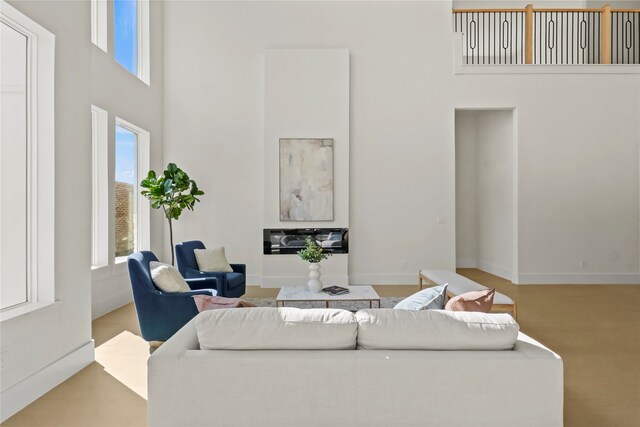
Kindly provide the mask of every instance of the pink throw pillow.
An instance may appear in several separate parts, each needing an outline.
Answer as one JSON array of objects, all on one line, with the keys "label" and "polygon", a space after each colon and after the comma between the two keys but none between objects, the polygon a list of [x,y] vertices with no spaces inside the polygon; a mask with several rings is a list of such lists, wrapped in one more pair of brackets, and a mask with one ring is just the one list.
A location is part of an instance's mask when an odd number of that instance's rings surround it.
[{"label": "pink throw pillow", "polygon": [[238,298],[228,298],[216,296],[202,295],[193,296],[197,309],[200,312],[207,310],[228,308],[249,307],[256,307],[256,305],[250,302],[242,300]]},{"label": "pink throw pillow", "polygon": [[482,312],[489,313],[492,308],[495,291],[495,289],[488,289],[480,291],[473,291],[456,296],[450,299],[445,306],[445,310],[452,311]]}]

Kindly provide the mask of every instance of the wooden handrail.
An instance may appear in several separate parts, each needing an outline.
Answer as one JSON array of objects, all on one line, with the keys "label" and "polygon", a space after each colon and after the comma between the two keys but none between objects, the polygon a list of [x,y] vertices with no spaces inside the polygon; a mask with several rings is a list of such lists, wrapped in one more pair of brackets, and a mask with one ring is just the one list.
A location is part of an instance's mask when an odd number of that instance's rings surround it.
[{"label": "wooden handrail", "polygon": [[[596,8],[585,8],[581,9],[577,8],[567,8],[563,9],[559,8],[534,8],[532,12],[565,12],[569,13],[578,12],[601,12],[602,9]],[[526,12],[526,8],[524,9],[453,9],[452,12],[455,13],[484,13],[511,12]],[[618,9],[610,8],[610,12],[621,12],[636,13],[640,12],[640,9]]]},{"label": "wooden handrail", "polygon": [[489,12],[487,13],[496,12],[523,12],[523,9],[453,9],[453,13],[472,13]]},{"label": "wooden handrail", "polygon": [[576,8],[563,8],[565,9],[559,8],[537,8],[533,10],[535,11],[533,12],[560,12],[564,13],[585,12],[598,12],[601,10],[598,8],[582,8],[584,9]]}]

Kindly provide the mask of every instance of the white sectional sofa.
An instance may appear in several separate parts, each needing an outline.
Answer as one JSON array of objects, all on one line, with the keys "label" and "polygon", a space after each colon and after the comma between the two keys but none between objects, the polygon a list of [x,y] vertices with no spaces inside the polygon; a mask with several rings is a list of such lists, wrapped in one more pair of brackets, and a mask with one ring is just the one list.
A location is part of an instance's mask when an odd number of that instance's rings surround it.
[{"label": "white sectional sofa", "polygon": [[150,426],[436,426],[519,426],[561,426],[563,422],[563,366],[559,356],[519,331],[517,323],[507,314],[498,314],[380,309],[362,310],[357,313],[334,309],[253,308],[216,310],[201,313],[151,355],[148,364],[148,406]]}]

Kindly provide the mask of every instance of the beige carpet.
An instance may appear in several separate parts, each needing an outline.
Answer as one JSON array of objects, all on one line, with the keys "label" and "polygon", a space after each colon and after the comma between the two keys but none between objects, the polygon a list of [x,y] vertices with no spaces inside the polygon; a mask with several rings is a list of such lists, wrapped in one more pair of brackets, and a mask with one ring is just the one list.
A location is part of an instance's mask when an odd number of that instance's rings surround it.
[{"label": "beige carpet", "polygon": [[[565,368],[565,426],[572,427],[640,426],[640,309],[640,286],[591,285],[587,286],[516,286],[504,280],[477,270],[460,270],[461,273],[485,285],[493,287],[517,300],[519,320],[522,330],[563,356]],[[62,384],[4,423],[3,426],[46,427],[68,426],[97,427],[146,426],[146,360],[150,349],[140,337],[133,305],[129,304],[93,322],[93,333],[96,344],[96,362]],[[409,286],[375,286],[379,295],[385,297],[402,297],[417,291],[417,284]],[[247,298],[275,298],[278,290],[249,287]]]}]

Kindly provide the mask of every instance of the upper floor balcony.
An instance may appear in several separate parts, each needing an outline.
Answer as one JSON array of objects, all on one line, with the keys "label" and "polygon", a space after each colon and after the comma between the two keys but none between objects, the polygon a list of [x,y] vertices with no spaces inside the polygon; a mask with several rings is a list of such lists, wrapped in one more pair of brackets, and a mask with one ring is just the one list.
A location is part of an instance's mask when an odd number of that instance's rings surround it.
[{"label": "upper floor balcony", "polygon": [[462,36],[462,63],[468,65],[535,64],[553,65],[612,64],[640,64],[640,9],[616,9],[606,5],[601,8],[567,9],[537,8],[529,4],[523,9],[453,9],[453,29]]}]

